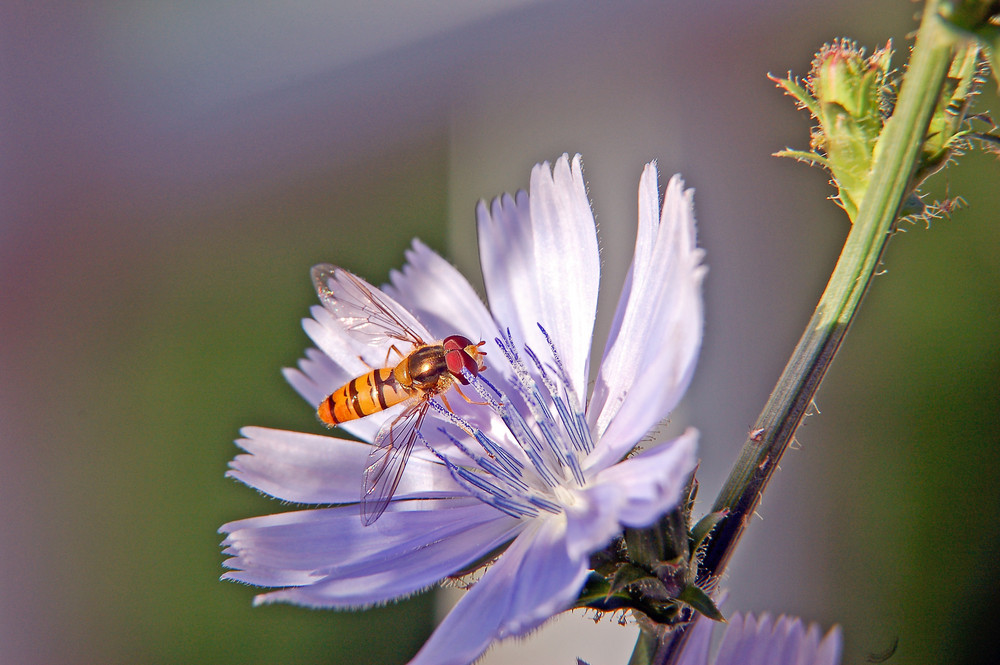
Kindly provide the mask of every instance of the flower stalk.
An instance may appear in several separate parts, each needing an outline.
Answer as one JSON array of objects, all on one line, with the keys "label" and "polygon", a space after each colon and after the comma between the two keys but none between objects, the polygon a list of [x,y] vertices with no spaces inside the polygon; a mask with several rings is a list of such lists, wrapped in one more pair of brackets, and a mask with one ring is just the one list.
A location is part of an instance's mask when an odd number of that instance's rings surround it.
[{"label": "flower stalk", "polygon": [[715,503],[712,511],[729,510],[729,515],[712,536],[703,561],[702,576],[715,578],[722,573],[766,486],[795,433],[852,322],[890,238],[912,176],[953,55],[955,39],[943,26],[930,2],[927,7],[893,116],[888,120],[879,143],[883,146],[876,158],[869,185],[839,259],[817,307],[743,447],[740,457]]},{"label": "flower stalk", "polygon": [[[868,181],[845,245],[827,286],[805,330],[743,446],[742,451],[711,511],[727,514],[712,532],[699,566],[698,585],[713,591],[724,571],[781,458],[788,447],[853,320],[874,275],[908,196],[912,193],[932,118],[939,105],[952,61],[963,56],[966,39],[941,17],[937,0],[930,0],[926,5],[910,61],[893,110],[879,136]],[[688,632],[683,625],[671,631],[643,631],[633,653],[631,665],[678,663]]]}]

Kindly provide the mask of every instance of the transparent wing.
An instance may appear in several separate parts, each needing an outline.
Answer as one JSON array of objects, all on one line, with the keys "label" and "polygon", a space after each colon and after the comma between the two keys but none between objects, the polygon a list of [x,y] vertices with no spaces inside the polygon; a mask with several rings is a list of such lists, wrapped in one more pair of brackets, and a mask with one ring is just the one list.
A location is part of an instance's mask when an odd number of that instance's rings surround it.
[{"label": "transparent wing", "polygon": [[368,458],[368,464],[364,472],[361,499],[361,518],[364,525],[369,526],[378,519],[386,509],[398,486],[404,469],[418,435],[418,431],[430,405],[430,397],[426,396],[415,403],[394,419],[382,427],[376,436]]},{"label": "transparent wing", "polygon": [[378,345],[391,339],[414,345],[425,344],[419,331],[423,331],[423,326],[404,308],[379,290],[351,272],[330,264],[320,264],[313,267],[311,273],[319,297],[324,306],[342,322],[348,333],[363,343]]}]

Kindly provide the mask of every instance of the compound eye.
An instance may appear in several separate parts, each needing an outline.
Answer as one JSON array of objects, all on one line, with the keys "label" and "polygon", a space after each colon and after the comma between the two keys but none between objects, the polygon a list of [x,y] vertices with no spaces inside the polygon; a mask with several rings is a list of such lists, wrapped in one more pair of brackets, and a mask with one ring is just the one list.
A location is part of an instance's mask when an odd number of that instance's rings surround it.
[{"label": "compound eye", "polygon": [[445,338],[442,343],[446,351],[464,350],[468,346],[473,345],[473,342],[467,338],[461,335],[452,335]]},{"label": "compound eye", "polygon": [[445,358],[448,370],[455,378],[465,385],[469,383],[462,372],[463,368],[471,374],[476,375],[479,371],[479,362],[465,350],[469,347],[476,348],[475,344],[463,336],[459,335],[453,335],[445,339],[442,343],[445,349]]},{"label": "compound eye", "polygon": [[445,357],[447,366],[450,373],[464,385],[469,383],[462,371],[463,368],[473,375],[477,375],[479,368],[478,363],[467,353],[463,350],[446,351]]}]

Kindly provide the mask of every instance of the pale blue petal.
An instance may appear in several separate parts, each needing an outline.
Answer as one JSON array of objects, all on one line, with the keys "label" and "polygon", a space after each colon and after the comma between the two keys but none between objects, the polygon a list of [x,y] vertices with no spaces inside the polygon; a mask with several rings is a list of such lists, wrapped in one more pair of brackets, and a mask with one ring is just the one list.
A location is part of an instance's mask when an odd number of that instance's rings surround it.
[{"label": "pale blue petal", "polygon": [[494,521],[470,528],[460,536],[448,542],[436,541],[412,555],[395,561],[393,567],[370,573],[360,571],[347,575],[340,572],[308,585],[298,586],[258,595],[254,600],[255,604],[285,602],[317,608],[360,608],[380,604],[393,599],[398,599],[427,588],[450,574],[457,573],[488,554],[515,536],[508,523]]},{"label": "pale blue petal", "polygon": [[839,626],[834,626],[826,635],[821,642],[818,648],[815,660],[813,665],[839,665],[841,659],[843,639],[842,632]]},{"label": "pale blue petal", "polygon": [[537,627],[552,616],[570,607],[578,595],[587,575],[587,558],[573,558],[566,550],[564,520],[559,517],[532,521],[481,579],[455,606],[409,665],[466,665],[479,657],[494,640],[521,635]]},{"label": "pale blue petal", "polygon": [[775,665],[795,665],[799,662],[802,648],[805,647],[810,653],[814,655],[819,642],[819,634],[818,627],[812,626],[807,636],[806,629],[801,621],[780,616],[772,632],[771,643],[767,648],[767,656],[762,655],[757,661],[763,665],[767,665],[771,663]]},{"label": "pale blue petal", "polygon": [[734,614],[728,618],[728,623],[715,660],[715,665],[735,665],[742,662],[742,658],[750,652],[756,633],[756,621],[752,615],[744,616],[740,614]]},{"label": "pale blue petal", "polygon": [[621,491],[624,499],[620,514],[620,520],[625,526],[640,527],[649,525],[668,509],[676,505],[690,476],[697,464],[696,456],[698,431],[689,427],[682,435],[673,441],[656,446],[598,473],[594,481],[595,486],[607,485]]},{"label": "pale blue petal", "polygon": [[[528,193],[521,191],[514,198],[507,194],[493,200],[490,206],[481,200],[476,209],[481,268],[490,308],[496,320],[516,338],[523,340],[525,332],[520,313],[523,308],[536,313],[540,308],[538,288],[533,276],[534,253],[532,228]],[[532,321],[527,324],[533,327],[537,321]]]},{"label": "pale blue petal", "polygon": [[787,649],[784,663],[793,664],[803,662],[813,663],[817,656],[821,638],[819,626],[811,623],[807,631],[800,620],[792,618],[780,617],[779,623],[783,621],[791,623],[799,637],[799,642]]},{"label": "pale blue petal", "polygon": [[227,579],[262,586],[295,586],[258,597],[257,602],[287,601],[319,607],[358,607],[413,593],[462,568],[515,536],[523,524],[473,499],[450,499],[434,501],[395,501],[373,526],[363,526],[354,506],[291,512],[242,520],[225,525],[220,530],[229,534],[223,543],[228,559],[224,565],[234,569],[223,576]]},{"label": "pale blue petal", "polygon": [[[649,274],[653,267],[653,254],[659,227],[659,201],[657,171],[655,162],[650,162],[644,169],[640,179],[638,202],[638,224],[633,257],[625,279],[605,346],[604,358],[611,356],[620,336],[623,322],[628,311],[631,327],[636,316],[635,305],[630,308],[634,290],[638,293],[639,289],[649,281]],[[597,432],[602,432],[610,419],[617,411],[624,396],[620,383],[635,375],[637,363],[641,362],[642,357],[626,358],[617,359],[630,364],[629,370],[619,369],[613,386],[610,381],[612,370],[610,363],[602,363],[588,408],[588,419],[593,426],[600,422]],[[622,351],[613,353],[619,357]]]},{"label": "pale blue petal", "polygon": [[538,324],[544,326],[556,348],[577,396],[586,394],[588,362],[597,302],[600,269],[595,225],[583,179],[580,158],[563,155],[552,168],[547,162],[533,168],[530,183],[530,196],[518,195],[516,202],[508,196],[495,200],[490,211],[481,203],[478,210],[481,262],[490,306],[499,325],[510,330],[518,344],[526,344],[548,365],[554,361],[549,345],[538,329]]},{"label": "pale blue petal", "polygon": [[497,326],[488,310],[467,280],[457,269],[435,252],[418,240],[414,240],[411,249],[406,252],[407,262],[400,271],[393,271],[390,275],[391,284],[383,288],[385,292],[411,311],[427,328],[435,340],[440,340],[449,335],[461,334],[476,342],[483,340],[491,340],[497,335]]},{"label": "pale blue petal", "polygon": [[713,629],[716,623],[702,616],[697,616],[693,627],[689,628],[690,634],[679,659],[676,665],[708,665],[709,653]]},{"label": "pale blue petal", "polygon": [[776,638],[770,615],[765,614],[758,618],[756,628],[748,630],[753,624],[751,620],[754,617],[748,617],[744,624],[744,633],[743,652],[740,662],[746,665],[764,665],[766,659],[773,655],[775,665],[780,661],[776,659],[780,656],[779,647],[783,646]]},{"label": "pale blue petal", "polygon": [[[534,241],[535,276],[540,297],[540,310],[524,313],[544,325],[557,348],[576,394],[581,396],[587,394],[589,360],[598,298],[600,267],[595,223],[584,183],[580,156],[576,155],[570,164],[567,154],[557,160],[550,174],[548,163],[534,167],[531,175],[530,202]],[[526,340],[540,356],[547,351],[545,345],[529,336]]]},{"label": "pale blue petal", "polygon": [[575,555],[585,556],[605,545],[625,526],[641,528],[650,525],[662,515],[676,506],[682,497],[687,482],[696,465],[697,431],[689,428],[679,439],[655,447],[598,473],[588,487],[577,494],[578,502],[567,507],[568,521],[567,539],[570,552]]},{"label": "pale blue petal", "polygon": [[342,367],[333,361],[327,354],[316,348],[310,348],[306,350],[305,357],[298,360],[298,368],[283,368],[283,374],[285,378],[310,406],[316,407],[326,396],[354,377]]},{"label": "pale blue petal", "polygon": [[806,628],[800,619],[783,616],[774,621],[767,613],[758,618],[751,615],[735,614],[730,618],[715,661],[715,665],[838,665],[840,661],[842,641],[840,629],[835,626],[821,641],[819,628],[815,623]]},{"label": "pale blue petal", "polygon": [[649,202],[657,197],[655,166],[649,165],[640,184],[641,229],[629,283],[619,306],[617,334],[609,340],[587,417],[601,442],[589,464],[609,464],[625,455],[650,429],[667,416],[680,399],[692,376],[701,340],[703,321],[701,286],[705,272],[701,262],[704,253],[696,247],[692,190],[684,191],[682,181],[676,176],[670,181],[652,247],[649,242]]},{"label": "pale blue petal", "polygon": [[311,318],[303,319],[302,324],[304,330],[320,350],[324,353],[337,365],[342,368],[348,379],[368,371],[370,366],[378,366],[384,363],[388,350],[388,345],[371,344],[363,343],[357,338],[348,334],[342,322],[327,309],[319,305],[314,305],[310,310]]},{"label": "pale blue petal", "polygon": [[[236,443],[248,453],[239,455],[231,462],[227,475],[272,496],[286,501],[323,504],[338,503],[355,503],[359,500],[363,473],[371,448],[370,444],[326,436],[247,426],[241,430],[242,437]],[[462,496],[467,495],[453,480],[445,465],[425,450],[414,450],[395,494],[396,499]]]}]

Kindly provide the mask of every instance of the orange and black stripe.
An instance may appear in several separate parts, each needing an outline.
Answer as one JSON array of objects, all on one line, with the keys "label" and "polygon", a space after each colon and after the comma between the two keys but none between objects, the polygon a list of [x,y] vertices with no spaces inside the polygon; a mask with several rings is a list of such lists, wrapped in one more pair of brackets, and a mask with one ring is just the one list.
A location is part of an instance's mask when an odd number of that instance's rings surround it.
[{"label": "orange and black stripe", "polygon": [[409,398],[411,394],[404,389],[395,378],[393,368],[384,368],[375,370],[353,379],[331,394],[319,405],[317,413],[322,421],[331,426],[370,415],[388,408]]}]

